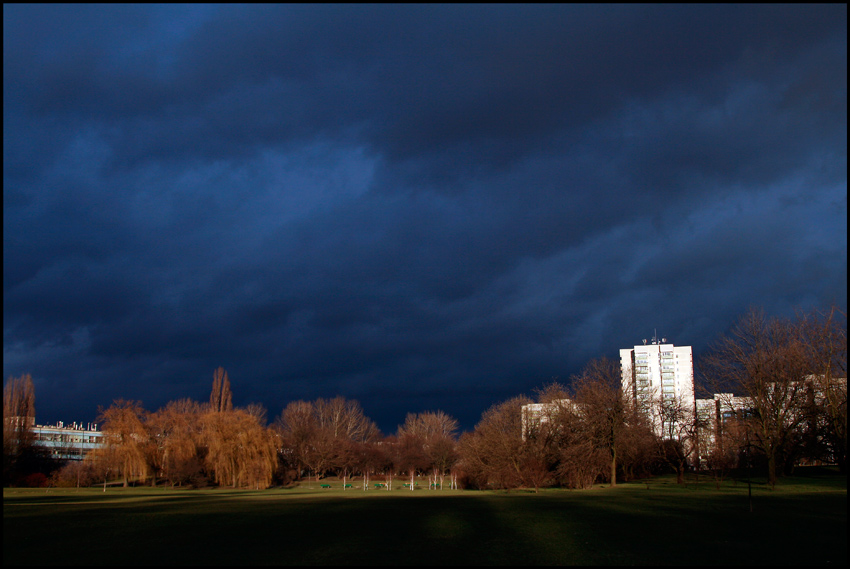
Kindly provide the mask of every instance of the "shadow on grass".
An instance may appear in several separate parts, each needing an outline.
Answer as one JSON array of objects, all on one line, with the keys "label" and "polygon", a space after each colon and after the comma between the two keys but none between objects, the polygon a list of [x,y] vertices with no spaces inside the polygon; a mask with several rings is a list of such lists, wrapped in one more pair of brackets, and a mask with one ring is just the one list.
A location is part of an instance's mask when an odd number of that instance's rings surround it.
[{"label": "shadow on grass", "polygon": [[200,564],[320,565],[341,564],[401,565],[750,564],[847,564],[846,478],[813,484],[805,479],[772,492],[763,488],[756,492],[754,513],[748,511],[745,484],[716,490],[712,486],[684,488],[673,484],[636,484],[589,491],[548,490],[537,494],[518,492],[361,492],[327,492],[293,489],[252,492],[243,490],[175,491],[147,489],[107,492],[4,492],[4,564]]}]

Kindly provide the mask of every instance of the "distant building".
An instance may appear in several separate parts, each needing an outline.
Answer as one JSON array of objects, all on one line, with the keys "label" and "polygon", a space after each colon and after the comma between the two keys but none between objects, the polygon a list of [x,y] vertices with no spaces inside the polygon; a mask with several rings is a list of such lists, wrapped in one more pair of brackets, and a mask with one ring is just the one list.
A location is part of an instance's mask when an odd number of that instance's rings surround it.
[{"label": "distant building", "polygon": [[34,444],[48,452],[51,458],[63,460],[81,460],[92,450],[103,447],[104,441],[102,432],[97,430],[97,424],[90,423],[84,424],[75,422],[68,425],[60,422],[55,425],[32,425],[31,430],[34,437]]},{"label": "distant building", "polygon": [[[697,415],[699,419],[700,458],[704,459],[721,444],[720,435],[728,429],[728,424],[756,414],[755,404],[752,398],[744,396],[736,396],[731,393],[714,393],[712,399],[696,399]],[[832,377],[828,382],[822,375],[808,375],[798,382],[790,382],[796,388],[783,393],[790,397],[793,392],[807,406],[826,408],[836,402],[846,404],[847,377]],[[799,415],[806,411],[802,406],[795,410],[786,414],[786,421],[807,420]],[[812,418],[819,422],[808,426],[815,427],[818,439],[822,440],[825,425],[820,422],[824,420],[817,415]],[[787,401],[782,403],[781,397],[775,400],[776,404],[791,404]],[[770,383],[766,393],[771,394],[774,384]]]},{"label": "distant building", "polygon": [[693,355],[691,346],[675,346],[664,338],[654,337],[651,342],[620,350],[620,364],[623,390],[651,420],[655,431],[659,437],[670,438],[686,420],[692,417],[695,409]]},{"label": "distant building", "polygon": [[522,437],[525,442],[530,431],[538,428],[552,419],[554,414],[561,409],[573,409],[573,404],[570,399],[560,399],[547,403],[535,403],[523,405],[521,410],[522,416]]}]

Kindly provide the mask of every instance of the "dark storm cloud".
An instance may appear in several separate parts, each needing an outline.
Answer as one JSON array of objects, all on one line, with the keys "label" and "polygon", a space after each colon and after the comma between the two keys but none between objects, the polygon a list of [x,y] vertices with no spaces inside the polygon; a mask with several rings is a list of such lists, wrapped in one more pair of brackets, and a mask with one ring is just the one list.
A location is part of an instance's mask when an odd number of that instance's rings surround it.
[{"label": "dark storm cloud", "polygon": [[150,408],[182,396],[205,398],[213,368],[223,364],[230,372],[238,402],[262,401],[274,416],[289,400],[341,394],[359,399],[389,431],[409,411],[442,408],[471,425],[489,404],[574,372],[590,358],[616,353],[658,329],[677,343],[703,348],[752,303],[786,315],[799,306],[846,305],[846,6],[445,6],[324,5],[8,6],[4,8],[4,374],[34,373],[45,419],[72,419],[118,397],[143,399]]},{"label": "dark storm cloud", "polygon": [[[143,7],[118,8],[52,15],[45,8],[36,17],[53,19],[52,44],[71,21],[71,44],[43,56],[46,48],[26,50],[19,66],[29,70],[28,95],[34,109],[100,120],[119,120],[132,130],[118,134],[131,154],[186,152],[232,153],[236,148],[360,127],[383,154],[400,161],[458,149],[493,159],[540,146],[542,136],[594,121],[627,100],[652,98],[673,88],[694,89],[716,96],[727,84],[713,81],[731,65],[740,64],[751,78],[818,42],[825,32],[840,33],[841,21],[802,7],[776,7],[772,10],[708,8],[661,10],[644,7],[620,7],[603,11],[585,7],[443,7],[324,6],[320,8],[259,6],[248,10],[232,8],[199,19],[183,41],[171,40]],[[165,38],[161,42],[141,41],[136,36],[145,32]]]}]

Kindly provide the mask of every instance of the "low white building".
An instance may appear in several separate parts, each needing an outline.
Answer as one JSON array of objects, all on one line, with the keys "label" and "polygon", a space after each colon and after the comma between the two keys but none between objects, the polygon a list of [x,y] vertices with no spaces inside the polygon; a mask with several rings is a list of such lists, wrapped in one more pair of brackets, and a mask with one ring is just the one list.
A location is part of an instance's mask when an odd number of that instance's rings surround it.
[{"label": "low white building", "polygon": [[555,413],[562,409],[572,408],[572,401],[569,399],[559,399],[548,403],[535,403],[523,405],[521,410],[522,416],[522,437],[525,441],[528,434],[531,429],[539,428],[539,426],[550,421]]},{"label": "low white building", "polygon": [[103,433],[97,430],[97,425],[91,423],[85,424],[76,422],[66,425],[61,421],[55,425],[32,425],[31,430],[34,437],[34,444],[48,452],[51,458],[63,460],[82,460],[88,453],[97,448],[101,448],[104,444]]}]

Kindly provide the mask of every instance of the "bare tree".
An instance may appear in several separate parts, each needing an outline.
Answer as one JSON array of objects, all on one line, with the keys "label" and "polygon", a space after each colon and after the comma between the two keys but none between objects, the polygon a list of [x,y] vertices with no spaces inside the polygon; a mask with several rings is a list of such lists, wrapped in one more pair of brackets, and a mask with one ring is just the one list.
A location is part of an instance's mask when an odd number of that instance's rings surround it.
[{"label": "bare tree", "polygon": [[742,393],[748,400],[748,408],[744,409],[730,401],[725,405],[739,415],[738,419],[747,427],[747,440],[765,455],[767,463],[769,484],[776,484],[777,473],[792,468],[801,448],[801,426],[806,418],[805,409],[812,371],[811,347],[807,342],[800,322],[787,319],[767,318],[761,310],[752,309],[739,320],[728,335],[723,335],[715,344],[703,363],[707,380],[715,392],[729,398],[733,392]]},{"label": "bare tree", "polygon": [[574,400],[581,415],[585,437],[593,443],[593,448],[603,450],[607,453],[609,468],[608,477],[612,485],[616,485],[618,461],[627,441],[630,423],[636,414],[629,398],[622,394],[619,363],[606,357],[590,361],[578,376],[573,377]]},{"label": "bare tree", "polygon": [[610,467],[610,458],[604,450],[594,445],[593,442],[580,436],[576,436],[569,444],[565,444],[560,450],[557,472],[567,487],[577,489],[586,489],[592,487],[602,472]]},{"label": "bare tree", "polygon": [[354,400],[347,400],[340,395],[330,400],[318,399],[314,405],[314,411],[318,420],[319,428],[327,432],[331,439],[344,439],[359,442],[373,440],[378,434],[377,426],[364,413],[359,403]]},{"label": "bare tree", "polygon": [[737,418],[733,417],[725,418],[721,409],[721,404],[720,400],[715,400],[711,414],[699,424],[700,432],[700,453],[705,456],[707,468],[711,471],[717,490],[728,473],[739,466],[739,452],[745,448],[747,426],[742,417]]},{"label": "bare tree", "polygon": [[96,448],[86,455],[84,462],[88,467],[88,472],[93,482],[103,483],[103,492],[106,492],[107,484],[111,475],[121,472],[121,467],[123,463],[123,459],[120,455],[119,448],[107,440],[106,444],[100,448]]},{"label": "bare tree", "polygon": [[526,437],[521,448],[521,453],[519,459],[522,485],[534,488],[536,494],[540,487],[548,486],[554,480],[554,470],[557,463],[558,453],[558,447],[550,443],[551,439],[545,432],[553,430],[553,425],[546,423],[541,425]]},{"label": "bare tree", "polygon": [[348,480],[353,474],[360,463],[360,456],[358,451],[358,447],[361,443],[343,438],[337,438],[334,442],[333,464],[337,469],[342,479],[343,489],[345,491],[348,484]]},{"label": "bare tree", "polygon": [[280,434],[282,443],[298,465],[311,471],[317,480],[328,472],[337,469],[346,479],[357,462],[353,449],[356,445],[369,443],[377,439],[380,434],[375,423],[366,417],[358,402],[341,397],[337,397],[329,400],[319,399],[314,402],[295,401],[287,405],[277,422],[275,427]]},{"label": "bare tree", "polygon": [[352,449],[354,456],[354,467],[362,473],[363,490],[368,490],[372,475],[382,472],[385,462],[384,452],[382,452],[381,447],[383,441],[379,440],[369,441],[370,442],[356,443],[352,443]]},{"label": "bare tree", "polygon": [[30,374],[25,374],[17,378],[9,377],[4,386],[3,403],[4,431],[7,425],[17,432],[22,427],[28,427],[35,416],[35,400],[34,385]]},{"label": "bare tree", "polygon": [[8,482],[17,473],[23,474],[29,457],[35,453],[33,428],[35,413],[35,400],[34,385],[30,374],[26,374],[16,378],[10,377],[4,385],[3,400],[3,414],[4,482]]},{"label": "bare tree", "polygon": [[406,433],[419,436],[424,440],[428,440],[440,437],[446,437],[451,438],[456,435],[458,428],[457,420],[442,411],[434,412],[410,413],[406,416],[404,424],[399,429]]},{"label": "bare tree", "polygon": [[414,432],[406,432],[400,429],[397,437],[397,441],[395,445],[394,462],[397,471],[402,472],[406,472],[409,476],[409,487],[412,492],[415,488],[415,479],[416,473],[428,467],[429,461],[424,449],[424,440],[422,436]]},{"label": "bare tree", "polygon": [[526,396],[519,396],[493,406],[484,413],[472,433],[467,433],[459,440],[459,448],[463,469],[470,483],[484,487],[505,488],[514,488],[520,486],[523,480],[523,467],[522,406],[532,402]]},{"label": "bare tree", "polygon": [[71,460],[51,475],[51,485],[57,487],[75,487],[77,488],[89,486],[95,482],[95,474],[92,468],[92,463],[88,460],[85,459],[81,460]]},{"label": "bare tree", "polygon": [[291,402],[285,407],[275,424],[275,428],[280,434],[282,446],[297,470],[297,477],[300,478],[304,471],[312,468],[311,447],[316,436],[318,436],[319,424],[314,412],[312,403],[300,400]]},{"label": "bare tree", "polygon": [[806,343],[810,346],[811,370],[810,381],[810,412],[814,437],[818,444],[819,455],[815,457],[828,461],[835,461],[842,473],[846,473],[847,447],[847,339],[846,314],[833,307],[827,313],[814,312],[800,317],[801,325]]},{"label": "bare tree", "polygon": [[450,473],[452,469],[458,460],[457,441],[453,436],[439,436],[431,440],[426,450],[434,475],[433,483],[435,488],[438,486],[441,490],[445,488],[445,476]]},{"label": "bare tree", "polygon": [[250,415],[256,418],[257,422],[262,425],[266,425],[267,421],[267,409],[261,404],[252,402],[243,408],[244,411]]},{"label": "bare tree", "polygon": [[430,469],[433,477],[430,484],[432,488],[443,487],[444,477],[457,459],[456,447],[456,435],[458,428],[458,421],[442,411],[434,412],[410,413],[406,416],[405,423],[399,427],[399,439],[407,437],[409,443],[415,440],[421,447],[421,452],[424,456],[424,468]]},{"label": "bare tree", "polygon": [[375,446],[371,458],[375,467],[376,472],[383,474],[384,482],[384,489],[388,491],[392,490],[394,478],[399,471],[398,460],[399,454],[397,450],[398,443],[396,435],[384,436]]},{"label": "bare tree", "polygon": [[686,470],[692,458],[698,455],[698,436],[700,429],[699,418],[692,402],[678,395],[666,395],[653,400],[658,414],[658,422],[661,426],[662,432],[658,442],[660,458],[675,470],[677,477],[677,483],[683,484]]}]

